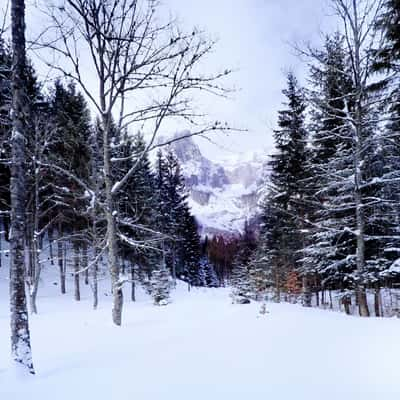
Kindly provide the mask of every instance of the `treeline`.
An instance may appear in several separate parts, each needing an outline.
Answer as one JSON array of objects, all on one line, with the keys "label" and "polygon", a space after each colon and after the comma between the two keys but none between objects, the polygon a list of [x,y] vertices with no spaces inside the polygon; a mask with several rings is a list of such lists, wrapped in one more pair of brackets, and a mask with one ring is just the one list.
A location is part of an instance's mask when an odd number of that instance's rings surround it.
[{"label": "treeline", "polygon": [[[202,254],[196,223],[188,208],[183,182],[176,159],[167,152],[159,155],[156,167],[152,168],[148,159],[150,152],[166,147],[167,143],[158,143],[159,134],[163,131],[166,120],[181,121],[192,129],[190,136],[232,129],[223,121],[209,121],[193,104],[194,93],[200,92],[223,96],[228,90],[222,82],[231,70],[206,73],[199,66],[216,44],[196,28],[185,32],[174,20],[166,18],[158,2],[142,0],[125,1],[121,0],[64,0],[59,8],[46,5],[39,11],[42,30],[39,34],[25,24],[25,0],[12,0],[6,12],[10,11],[10,27],[6,15],[0,30],[0,58],[1,175],[1,213],[6,239],[9,231],[11,338],[13,359],[33,373],[25,285],[27,280],[32,311],[36,309],[35,302],[44,254],[48,251],[51,262],[59,267],[61,291],[65,291],[66,257],[72,258],[75,299],[80,297],[80,278],[93,281],[94,306],[97,306],[97,275],[102,265],[106,263],[111,285],[113,324],[122,325],[123,286],[147,275],[147,287],[159,304],[168,294],[169,276],[183,278],[191,285],[199,285],[199,264]],[[60,78],[54,87],[41,87],[28,61],[25,30],[30,38],[28,50],[33,52],[47,72],[46,84]],[[3,39],[10,33],[10,50]],[[134,132],[143,132],[146,136],[146,143],[140,135]],[[86,101],[90,102],[91,117]]]},{"label": "treeline", "polygon": [[[105,241],[107,226],[101,211],[104,201],[103,135],[101,123],[98,119],[93,124],[87,103],[74,84],[56,81],[54,86],[44,88],[37,78],[33,67],[29,63],[24,76],[28,97],[26,115],[29,128],[27,138],[27,178],[25,183],[26,197],[26,226],[25,239],[29,253],[26,278],[29,288],[29,304],[32,312],[37,312],[36,299],[43,265],[51,265],[58,270],[60,293],[67,293],[66,275],[72,273],[74,277],[74,300],[80,300],[80,284],[90,284],[93,290],[94,308],[98,303],[98,273],[104,274],[107,247]],[[200,242],[197,223],[188,206],[186,190],[178,161],[172,152],[167,149],[158,151],[155,166],[151,165],[142,134],[131,135],[113,123],[110,140],[113,181],[119,181],[134,165],[135,173],[130,176],[123,191],[115,198],[118,245],[118,258],[124,278],[131,287],[131,299],[135,301],[135,282],[140,282],[149,287],[156,284],[151,276],[165,270],[168,278],[185,280],[190,286],[219,286],[219,281]],[[0,203],[2,235],[0,243],[7,254],[9,234],[10,208],[10,167],[9,163],[11,130],[11,54],[6,42],[0,41],[0,95],[1,123]]]},{"label": "treeline", "polygon": [[346,312],[350,313],[353,298],[361,316],[369,316],[372,312],[367,293],[373,291],[374,315],[380,316],[382,312],[381,288],[395,287],[400,281],[398,262],[400,255],[400,110],[398,76],[400,37],[399,23],[400,7],[397,1],[373,2],[367,8],[364,1],[346,2],[332,0],[333,5],[344,27],[343,32],[327,35],[323,48],[310,48],[299,50],[309,63],[308,86],[302,89],[293,73],[288,73],[284,107],[279,113],[278,128],[274,133],[276,152],[271,156],[267,167],[270,172],[270,180],[265,185],[265,195],[262,204],[262,219],[261,232],[256,244],[250,239],[241,254],[235,275],[241,277],[236,284],[237,294],[251,293],[260,294],[269,289],[276,301],[301,297],[304,306],[328,302],[325,293],[340,290],[340,300]]}]

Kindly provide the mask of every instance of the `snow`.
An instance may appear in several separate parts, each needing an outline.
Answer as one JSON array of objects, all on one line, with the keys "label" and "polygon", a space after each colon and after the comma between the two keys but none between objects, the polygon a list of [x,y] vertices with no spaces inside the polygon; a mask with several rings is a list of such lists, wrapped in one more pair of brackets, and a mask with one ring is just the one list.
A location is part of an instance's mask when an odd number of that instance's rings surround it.
[{"label": "snow", "polygon": [[[245,219],[252,217],[256,210],[249,206],[245,207],[245,202],[241,200],[242,196],[250,195],[255,192],[255,184],[246,189],[243,184],[231,184],[220,188],[208,189],[211,195],[207,204],[202,205],[193,200],[193,198],[189,198],[189,205],[193,213],[196,217],[200,225],[209,229],[212,228],[228,232],[242,232]],[[199,189],[197,186],[194,189]],[[200,189],[206,191],[204,188]]]},{"label": "snow", "polygon": [[70,293],[64,296],[58,294],[59,287],[50,280],[49,286],[40,290],[38,299],[39,315],[30,318],[34,362],[37,376],[22,378],[15,375],[9,365],[9,317],[5,268],[0,268],[0,399],[17,400],[28,398],[32,400],[110,399],[169,400],[240,399],[353,400],[400,399],[400,389],[398,362],[400,355],[400,319],[362,319],[337,313],[287,304],[267,304],[267,314],[261,315],[259,302],[248,305],[231,305],[228,289],[199,289],[188,292],[185,285],[179,284],[173,295],[173,302],[164,307],[154,307],[152,299],[138,289],[138,303],[125,302],[122,328],[111,324],[111,298],[106,280],[101,281],[102,286],[99,308],[96,312],[91,309],[90,290],[83,287],[83,301],[73,302],[72,284],[68,288]]},{"label": "snow", "polygon": [[[189,196],[189,204],[192,211],[202,228],[201,232],[203,235],[223,232],[228,233],[237,233],[243,231],[245,220],[253,217],[257,211],[257,202],[259,195],[260,181],[266,153],[262,151],[233,153],[219,162],[214,162],[204,156],[194,138],[190,137],[173,143],[170,147],[175,153],[181,165],[181,170],[186,180]],[[173,137],[177,138],[189,134],[188,130],[175,133]],[[165,142],[166,138],[159,138],[160,142]],[[209,200],[204,200],[206,196]]]},{"label": "snow", "polygon": [[391,273],[400,273],[400,259],[397,259],[391,266],[388,272]]}]

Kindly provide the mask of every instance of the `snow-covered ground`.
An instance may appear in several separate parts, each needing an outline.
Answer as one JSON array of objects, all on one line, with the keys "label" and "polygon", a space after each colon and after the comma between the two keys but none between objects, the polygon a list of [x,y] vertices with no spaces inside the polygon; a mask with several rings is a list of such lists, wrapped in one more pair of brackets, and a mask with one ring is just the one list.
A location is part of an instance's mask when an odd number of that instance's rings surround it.
[{"label": "snow-covered ground", "polygon": [[179,285],[173,296],[173,303],[165,307],[155,307],[147,296],[140,291],[137,303],[126,301],[122,328],[112,326],[110,319],[110,299],[105,289],[101,291],[100,307],[96,312],[91,309],[90,291],[86,288],[83,302],[74,302],[71,293],[64,296],[58,295],[58,286],[54,285],[42,289],[38,298],[39,314],[30,318],[36,377],[17,378],[13,373],[9,363],[9,335],[7,281],[0,272],[0,375],[0,400],[28,399],[33,400],[113,400],[160,400],[266,399],[283,400],[355,400],[400,399],[400,319],[363,319],[332,312],[286,304],[268,304],[268,315],[259,315],[259,304],[231,305],[227,289],[200,289],[187,292],[185,285]]}]

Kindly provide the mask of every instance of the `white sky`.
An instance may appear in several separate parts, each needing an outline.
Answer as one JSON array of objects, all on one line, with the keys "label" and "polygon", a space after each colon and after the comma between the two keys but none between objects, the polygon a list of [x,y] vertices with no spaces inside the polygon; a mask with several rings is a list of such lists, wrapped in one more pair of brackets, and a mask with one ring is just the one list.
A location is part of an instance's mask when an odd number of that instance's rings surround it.
[{"label": "white sky", "polygon": [[[240,89],[233,96],[234,100],[222,100],[210,99],[209,112],[215,118],[228,121],[237,126],[249,129],[249,133],[213,136],[217,142],[234,153],[245,151],[256,151],[264,148],[269,152],[273,142],[271,133],[276,123],[277,111],[281,106],[282,97],[281,92],[285,84],[284,72],[289,68],[296,72],[301,81],[304,75],[304,65],[295,55],[291,45],[293,42],[310,41],[317,44],[320,40],[321,34],[332,21],[329,16],[330,10],[326,0],[164,0],[164,4],[169,7],[185,26],[198,26],[219,40],[217,47],[209,62],[216,69],[228,68],[240,69],[230,77],[231,84]],[[201,145],[209,158],[218,159],[228,155],[218,147],[211,145],[202,140]]]},{"label": "white sky", "polygon": [[[264,151],[270,154],[273,144],[272,131],[276,125],[277,113],[283,99],[281,92],[285,85],[285,72],[290,68],[304,81],[305,65],[297,57],[291,45],[295,42],[310,42],[318,45],[321,41],[321,32],[326,31],[328,26],[332,28],[336,22],[330,17],[329,0],[161,0],[166,12],[176,16],[184,29],[190,29],[195,26],[205,31],[213,38],[219,39],[214,52],[210,55],[204,68],[208,71],[220,71],[230,68],[236,70],[229,78],[229,85],[238,89],[228,100],[211,97],[201,103],[199,108],[209,114],[211,120],[228,121],[231,126],[248,129],[248,133],[214,134],[211,139],[218,144],[216,146],[203,139],[197,139],[205,155],[214,160],[220,160],[232,155],[238,155],[242,152]],[[40,25],[36,7],[37,0],[28,0],[27,19],[28,30]],[[185,128],[168,124],[161,133],[164,135]]]}]

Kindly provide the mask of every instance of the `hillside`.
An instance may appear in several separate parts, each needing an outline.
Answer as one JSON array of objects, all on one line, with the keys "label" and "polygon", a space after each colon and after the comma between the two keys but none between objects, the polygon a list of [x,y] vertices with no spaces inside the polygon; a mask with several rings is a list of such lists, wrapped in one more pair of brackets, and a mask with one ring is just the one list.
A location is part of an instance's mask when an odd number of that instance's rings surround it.
[{"label": "hillside", "polygon": [[[192,138],[186,138],[175,142],[169,146],[179,160],[189,193],[189,202],[193,212],[199,223],[203,234],[224,233],[236,233],[242,230],[246,219],[252,219],[257,213],[257,206],[260,195],[259,191],[262,180],[262,168],[265,161],[265,155],[254,153],[233,155],[232,157],[219,162],[213,162],[205,156]],[[187,134],[187,132],[176,133],[175,137],[179,137]]]}]

